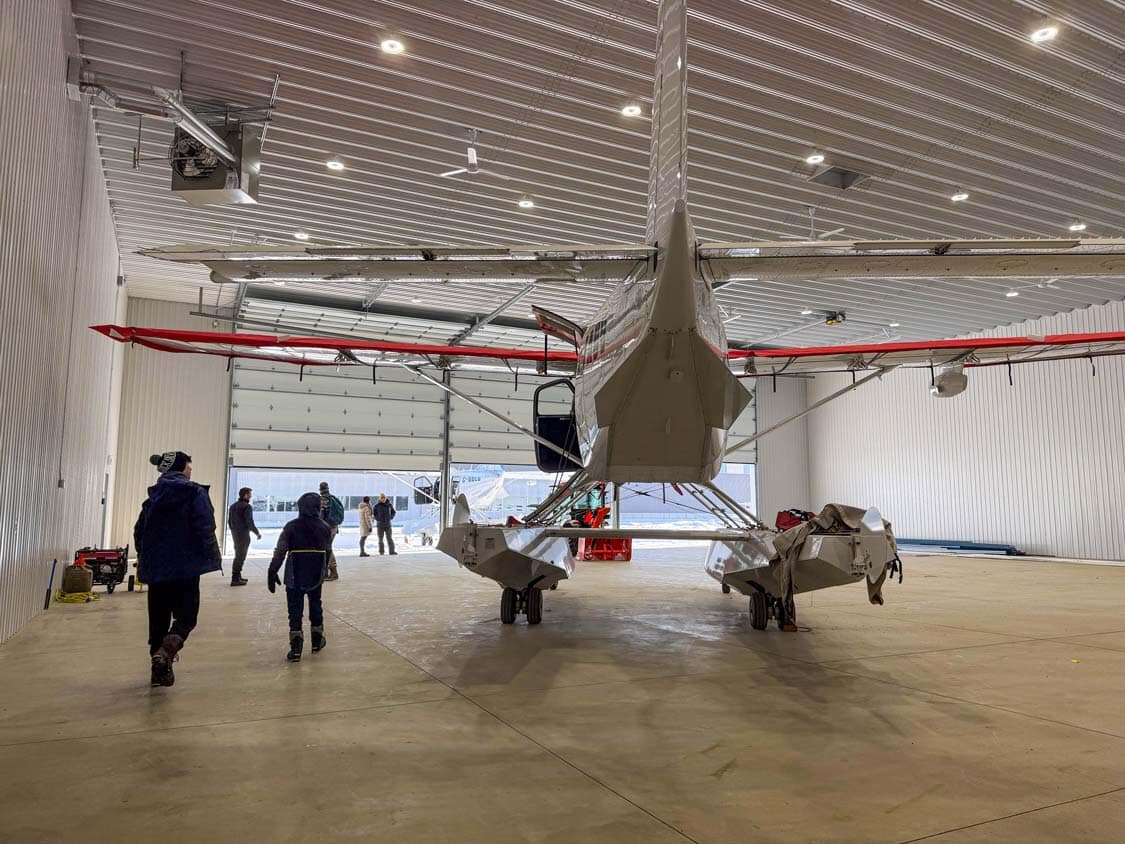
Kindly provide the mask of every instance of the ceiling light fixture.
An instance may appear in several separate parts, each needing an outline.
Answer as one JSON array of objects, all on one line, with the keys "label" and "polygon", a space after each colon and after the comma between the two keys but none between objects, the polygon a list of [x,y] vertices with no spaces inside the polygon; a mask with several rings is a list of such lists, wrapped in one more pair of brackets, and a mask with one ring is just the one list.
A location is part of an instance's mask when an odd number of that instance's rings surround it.
[{"label": "ceiling light fixture", "polygon": [[1008,289],[1005,294],[1007,298],[1011,298],[1018,297],[1020,294],[1018,290],[1014,289]]},{"label": "ceiling light fixture", "polygon": [[1039,29],[1030,34],[1029,38],[1034,43],[1042,43],[1053,40],[1058,33],[1058,28],[1053,26],[1048,26]]},{"label": "ceiling light fixture", "polygon": [[805,160],[806,163],[810,165],[818,165],[824,162],[825,156],[819,153],[814,153],[816,154],[809,155]]},{"label": "ceiling light fixture", "polygon": [[285,286],[286,282],[283,280],[276,280],[272,283],[278,286]]},{"label": "ceiling light fixture", "polygon": [[405,50],[404,45],[400,40],[388,38],[382,41],[380,45],[383,52],[390,54],[400,54]]},{"label": "ceiling light fixture", "polygon": [[528,196],[523,196],[518,201],[518,207],[522,209],[531,209],[535,207],[535,204],[532,198]]},{"label": "ceiling light fixture", "polygon": [[302,231],[296,231],[293,235],[294,238],[300,241],[307,241],[309,238],[309,233]]},{"label": "ceiling light fixture", "polygon": [[800,315],[806,316],[811,315],[813,312],[811,308],[807,308],[807,307],[800,311]]},{"label": "ceiling light fixture", "polygon": [[642,113],[641,105],[636,104],[626,104],[621,110],[622,114],[627,117],[639,117]]},{"label": "ceiling light fixture", "polygon": [[950,200],[954,202],[961,202],[967,200],[969,197],[969,192],[959,191],[950,197]]},{"label": "ceiling light fixture", "polygon": [[893,328],[901,327],[899,322],[890,322],[892,323],[888,323],[888,327]]},{"label": "ceiling light fixture", "polygon": [[1085,223],[1079,223],[1074,223],[1069,226],[1069,231],[1074,232],[1080,232],[1086,230],[1087,227]]},{"label": "ceiling light fixture", "polygon": [[329,170],[336,171],[342,171],[345,167],[344,163],[338,159],[331,159],[326,161],[326,166]]}]

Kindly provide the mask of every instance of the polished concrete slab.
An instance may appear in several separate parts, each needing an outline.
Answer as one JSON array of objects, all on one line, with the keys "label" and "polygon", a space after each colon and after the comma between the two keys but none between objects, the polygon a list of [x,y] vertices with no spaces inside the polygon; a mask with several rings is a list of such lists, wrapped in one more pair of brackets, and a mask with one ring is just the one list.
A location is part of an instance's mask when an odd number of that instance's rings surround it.
[{"label": "polished concrete slab", "polygon": [[542,626],[498,624],[498,590],[435,553],[341,560],[342,580],[325,586],[329,648],[294,665],[287,664],[284,599],[266,592],[261,559],[250,566],[251,586],[232,590],[217,576],[204,579],[201,623],[185,651],[172,690],[147,687],[144,595],[118,592],[90,605],[54,605],[0,649],[0,841],[102,841],[684,842],[1119,841],[1125,803],[1125,568],[934,557],[908,559],[906,582],[886,587],[887,607],[869,606],[862,585],[798,597],[799,633],[749,630],[743,597],[724,595],[702,572],[700,549],[646,550],[631,564],[581,564],[576,579],[547,594]]}]

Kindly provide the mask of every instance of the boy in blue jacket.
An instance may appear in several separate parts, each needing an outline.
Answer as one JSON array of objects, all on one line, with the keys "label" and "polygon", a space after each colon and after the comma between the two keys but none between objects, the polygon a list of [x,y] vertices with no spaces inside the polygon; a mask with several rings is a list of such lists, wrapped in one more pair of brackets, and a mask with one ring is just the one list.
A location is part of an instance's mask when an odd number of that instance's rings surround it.
[{"label": "boy in blue jacket", "polygon": [[149,646],[151,659],[151,685],[172,686],[175,680],[172,664],[197,622],[200,603],[200,575],[221,570],[221,555],[215,533],[216,528],[213,506],[206,487],[191,481],[191,457],[183,452],[173,451],[149,457],[160,473],[157,483],[150,487],[134,529],[134,545],[138,558],[137,579],[148,585]]},{"label": "boy in blue jacket", "polygon": [[[308,599],[312,650],[314,654],[326,646],[323,624],[322,587],[327,571],[332,542],[332,528],[321,517],[321,495],[309,492],[300,497],[297,505],[299,516],[285,524],[278,541],[269,569],[267,585],[272,594],[283,581],[286,589],[290,630],[290,649],[286,659],[295,662],[300,660],[303,648],[303,613],[306,594]],[[277,576],[284,562],[284,581]]]}]

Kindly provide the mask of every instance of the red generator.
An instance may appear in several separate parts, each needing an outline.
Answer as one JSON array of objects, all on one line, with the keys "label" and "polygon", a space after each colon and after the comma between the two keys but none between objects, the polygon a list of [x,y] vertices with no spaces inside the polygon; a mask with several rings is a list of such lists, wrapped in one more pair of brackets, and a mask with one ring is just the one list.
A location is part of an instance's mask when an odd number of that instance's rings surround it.
[{"label": "red generator", "polygon": [[[102,549],[86,547],[75,552],[74,565],[87,567],[93,575],[93,584],[101,584],[105,586],[108,593],[113,593],[117,584],[124,582],[128,566],[128,546]],[[129,591],[133,590],[132,578],[130,578]]]}]

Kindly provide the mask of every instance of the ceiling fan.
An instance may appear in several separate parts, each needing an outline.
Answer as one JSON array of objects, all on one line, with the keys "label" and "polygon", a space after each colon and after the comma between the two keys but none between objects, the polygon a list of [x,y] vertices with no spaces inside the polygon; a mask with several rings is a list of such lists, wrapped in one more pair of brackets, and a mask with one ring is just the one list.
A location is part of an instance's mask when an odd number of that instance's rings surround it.
[{"label": "ceiling fan", "polygon": [[474,129],[468,129],[469,143],[467,150],[467,161],[466,166],[456,168],[439,174],[442,177],[452,177],[462,175],[474,176],[483,174],[506,180],[510,178],[480,166],[477,152],[475,146],[478,130]]},{"label": "ceiling fan", "polygon": [[816,210],[814,206],[807,206],[807,210],[810,218],[810,230],[808,236],[783,234],[781,238],[805,241],[820,240],[826,239],[843,232],[845,227],[841,227],[818,234],[816,233],[815,220],[815,214]]}]

